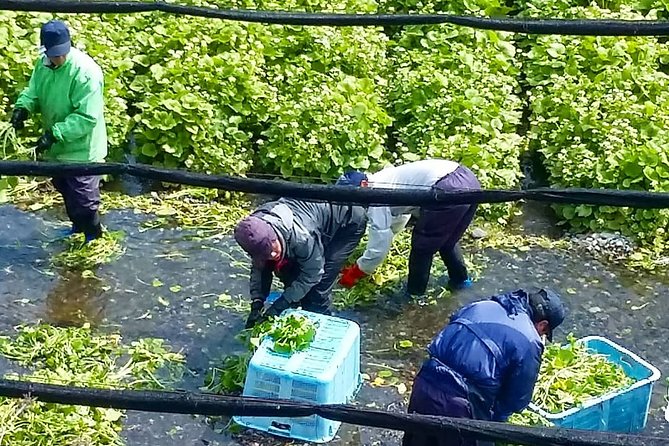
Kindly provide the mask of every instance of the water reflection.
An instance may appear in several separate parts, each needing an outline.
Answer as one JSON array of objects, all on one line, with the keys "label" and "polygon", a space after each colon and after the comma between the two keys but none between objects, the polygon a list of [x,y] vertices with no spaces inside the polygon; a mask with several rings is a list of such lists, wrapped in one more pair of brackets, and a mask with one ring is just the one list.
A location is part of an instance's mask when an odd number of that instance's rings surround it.
[{"label": "water reflection", "polygon": [[[196,392],[210,363],[241,348],[233,337],[242,328],[245,313],[232,305],[248,291],[248,261],[230,237],[204,240],[193,239],[188,232],[173,230],[139,230],[144,217],[128,211],[112,212],[105,216],[108,226],[126,231],[126,254],[118,261],[100,268],[96,273],[103,281],[71,273],[61,276],[49,267],[50,258],[63,247],[57,243],[44,245],[49,234],[44,225],[55,225],[55,217],[21,212],[10,206],[0,206],[0,332],[9,333],[15,325],[40,319],[58,325],[79,325],[86,322],[120,331],[127,341],[148,336],[165,338],[178,349],[184,348],[190,368],[201,373],[179,386]],[[663,311],[669,304],[669,288],[664,277],[633,272],[603,264],[577,252],[549,250],[537,247],[530,250],[486,250],[483,271],[473,288],[439,300],[431,306],[420,302],[403,302],[398,311],[390,311],[387,302],[379,301],[370,308],[343,311],[340,316],[358,321],[362,330],[362,369],[373,380],[381,370],[391,370],[394,376],[409,384],[425,355],[424,347],[447,321],[452,311],[471,300],[535,283],[552,286],[561,291],[568,305],[569,315],[556,339],[562,340],[571,330],[579,337],[598,333],[638,353],[667,375],[669,368],[665,344],[669,334],[669,320]],[[129,445],[160,444],[167,446],[204,444],[215,445],[276,445],[284,443],[263,435],[246,433],[241,437],[231,438],[212,429],[202,419],[187,416],[130,412],[125,424],[124,435]],[[343,425],[333,445],[400,445],[400,435],[387,431]],[[402,412],[407,392],[400,394],[396,387],[374,387],[367,382],[356,400],[358,405]],[[655,386],[646,434],[664,435],[666,423],[660,411],[665,405],[666,387],[663,380]],[[553,227],[537,217],[535,229]],[[398,348],[397,342],[411,340],[413,348]]]},{"label": "water reflection", "polygon": [[59,326],[80,326],[85,323],[89,323],[94,326],[102,323],[106,307],[106,301],[102,297],[104,290],[103,280],[93,277],[83,277],[79,272],[68,272],[58,278],[55,286],[46,296],[45,322]]}]

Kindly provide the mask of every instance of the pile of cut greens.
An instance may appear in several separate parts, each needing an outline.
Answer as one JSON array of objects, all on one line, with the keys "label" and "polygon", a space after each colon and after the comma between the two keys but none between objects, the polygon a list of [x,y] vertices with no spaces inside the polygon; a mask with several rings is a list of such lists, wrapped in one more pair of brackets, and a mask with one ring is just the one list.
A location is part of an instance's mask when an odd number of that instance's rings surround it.
[{"label": "pile of cut greens", "polygon": [[[172,351],[158,339],[141,339],[128,346],[122,344],[120,334],[94,334],[88,324],[81,327],[59,328],[44,324],[20,326],[16,337],[0,336],[0,354],[31,371],[4,375],[5,379],[29,380],[33,382],[102,388],[162,389],[170,387],[180,379],[185,369],[183,355]],[[123,411],[112,409],[38,402],[27,399],[23,400],[0,398],[0,445],[26,446],[60,444],[75,445],[124,445],[121,435]]]},{"label": "pile of cut greens", "polygon": [[317,327],[316,324],[306,317],[298,314],[290,314],[284,317],[277,318],[267,334],[273,341],[272,350],[278,353],[290,354],[298,351],[302,351],[309,347],[315,336]]},{"label": "pile of cut greens", "polygon": [[91,269],[96,266],[114,261],[124,253],[125,249],[121,243],[125,234],[121,231],[106,232],[101,237],[87,243],[83,234],[75,234],[65,239],[65,250],[54,256],[53,261],[54,265],[70,269],[81,270]]},{"label": "pile of cut greens", "polygon": [[539,379],[535,387],[533,398],[533,403],[543,410],[550,413],[558,413],[580,405],[587,400],[620,390],[630,386],[635,381],[626,375],[622,367],[609,361],[605,355],[591,353],[582,343],[577,342],[573,335],[569,335],[567,345],[553,344],[549,345],[544,352]]},{"label": "pile of cut greens", "polygon": [[103,212],[112,209],[121,209],[132,208],[137,213],[152,214],[156,217],[142,223],[142,230],[171,227],[175,227],[185,230],[196,231],[198,235],[205,238],[219,236],[230,231],[238,221],[245,217],[249,212],[249,203],[238,196],[230,193],[223,193],[215,189],[205,189],[193,187],[184,187],[177,190],[167,191],[160,193],[153,192],[147,195],[132,197],[112,192],[104,192],[102,202]]},{"label": "pile of cut greens", "polygon": [[[549,413],[559,413],[580,405],[590,399],[599,397],[625,388],[634,383],[633,379],[627,376],[620,366],[609,361],[605,355],[595,354],[591,352],[570,333],[567,344],[552,344],[547,347],[544,353],[539,377],[535,387],[532,402],[541,409]],[[508,420],[514,424],[532,426],[552,426],[550,422],[540,415],[529,410],[526,410],[519,414],[515,414]]]},{"label": "pile of cut greens", "polygon": [[307,349],[311,344],[316,335],[317,325],[307,317],[292,313],[269,320],[257,325],[251,329],[243,330],[236,338],[241,341],[247,350],[241,354],[229,355],[224,358],[220,367],[214,367],[206,375],[203,390],[216,393],[230,393],[239,392],[243,389],[249,362],[264,338],[268,337],[273,340],[272,351],[283,354],[290,354]]}]

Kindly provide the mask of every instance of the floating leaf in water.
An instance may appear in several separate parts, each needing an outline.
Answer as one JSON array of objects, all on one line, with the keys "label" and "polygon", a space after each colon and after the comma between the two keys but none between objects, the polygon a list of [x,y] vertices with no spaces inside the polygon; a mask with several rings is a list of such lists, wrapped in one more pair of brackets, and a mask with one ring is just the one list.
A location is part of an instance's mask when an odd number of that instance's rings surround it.
[{"label": "floating leaf in water", "polygon": [[409,348],[413,347],[413,342],[409,340],[401,340],[398,344],[400,348]]},{"label": "floating leaf in water", "polygon": [[155,287],[159,287],[163,286],[163,282],[156,278],[155,277],[152,281],[152,286]]},{"label": "floating leaf in water", "polygon": [[166,307],[170,305],[169,301],[168,301],[162,297],[158,297],[158,302]]},{"label": "floating leaf in water", "polygon": [[182,288],[180,285],[174,285],[169,288],[171,292],[176,293],[180,292]]}]

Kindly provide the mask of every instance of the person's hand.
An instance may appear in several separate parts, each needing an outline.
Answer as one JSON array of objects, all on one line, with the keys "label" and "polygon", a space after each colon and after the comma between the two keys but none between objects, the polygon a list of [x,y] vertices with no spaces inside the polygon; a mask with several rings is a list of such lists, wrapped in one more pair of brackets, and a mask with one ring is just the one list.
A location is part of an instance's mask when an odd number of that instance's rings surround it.
[{"label": "person's hand", "polygon": [[272,305],[267,309],[263,315],[264,318],[275,317],[280,315],[283,311],[287,309],[291,306],[290,302],[285,299],[282,295],[272,303]]},{"label": "person's hand", "polygon": [[254,327],[260,320],[263,314],[261,314],[264,304],[262,300],[258,299],[254,299],[251,304],[251,310],[248,317],[245,325],[245,329],[249,329]]},{"label": "person's hand", "polygon": [[24,108],[19,107],[19,108],[14,109],[10,122],[10,123],[15,130],[22,130],[24,127],[24,122],[29,116],[29,111]]},{"label": "person's hand", "polygon": [[339,282],[341,285],[347,288],[351,288],[362,278],[367,275],[358,267],[357,263],[355,263],[348,267],[344,268],[341,272],[342,276]]},{"label": "person's hand", "polygon": [[36,151],[37,154],[43,153],[49,149],[56,141],[56,140],[51,131],[46,131],[40,138],[37,142]]}]

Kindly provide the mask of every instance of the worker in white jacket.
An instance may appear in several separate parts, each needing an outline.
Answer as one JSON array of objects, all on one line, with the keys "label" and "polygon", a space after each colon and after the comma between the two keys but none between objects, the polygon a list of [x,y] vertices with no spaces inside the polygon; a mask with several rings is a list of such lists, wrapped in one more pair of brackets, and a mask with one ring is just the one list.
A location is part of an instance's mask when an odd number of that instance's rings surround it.
[{"label": "worker in white jacket", "polygon": [[[351,288],[363,277],[372,273],[383,261],[390,250],[394,236],[404,229],[413,214],[417,219],[412,236],[407,292],[411,295],[423,295],[427,287],[434,254],[438,251],[448,270],[450,289],[458,289],[470,286],[471,281],[458,243],[473,219],[477,204],[463,204],[455,205],[446,204],[433,206],[415,207],[394,206],[390,207],[369,207],[367,212],[369,224],[368,244],[364,253],[354,264],[343,269],[340,285]],[[434,187],[447,191],[480,189],[479,181],[468,168],[453,161],[441,159],[430,159],[389,167],[369,176],[362,172],[354,171],[344,174],[338,181],[339,185],[400,189],[429,190]]]}]

